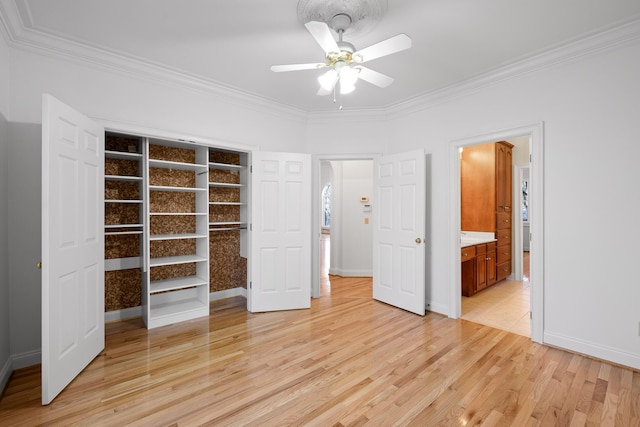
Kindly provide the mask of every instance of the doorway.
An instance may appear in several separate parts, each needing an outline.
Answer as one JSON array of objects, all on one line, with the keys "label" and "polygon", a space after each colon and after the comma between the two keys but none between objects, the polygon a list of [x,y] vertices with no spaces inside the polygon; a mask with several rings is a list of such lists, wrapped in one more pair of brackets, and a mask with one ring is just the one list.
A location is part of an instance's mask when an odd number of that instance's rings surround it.
[{"label": "doorway", "polygon": [[[543,301],[544,282],[543,263],[544,234],[543,219],[543,122],[530,125],[453,141],[450,144],[450,211],[452,220],[449,224],[449,235],[450,239],[449,252],[451,261],[450,266],[449,299],[450,307],[449,318],[459,318],[462,314],[460,232],[461,228],[460,203],[460,176],[459,151],[462,147],[528,136],[530,140],[530,175],[528,184],[530,205],[528,213],[531,239],[530,240],[530,311],[531,339],[536,342],[543,343],[543,316],[544,312]],[[522,226],[521,216],[515,215],[514,221],[513,246],[522,248]],[[514,266],[514,272],[523,265],[516,262]]]},{"label": "doorway", "polygon": [[[487,288],[467,296],[463,295],[461,301],[461,319],[530,337],[530,293],[529,246],[525,247],[524,231],[516,233],[515,227],[524,227],[525,221],[528,227],[528,199],[524,200],[523,193],[528,196],[528,174],[530,154],[530,136],[523,136],[505,140],[511,145],[512,161],[512,172],[509,191],[511,195],[511,236],[508,246],[511,260],[509,264],[511,273],[506,278],[495,283],[496,253],[498,260],[506,255],[501,237],[495,236],[499,240],[497,249],[490,252],[487,246],[487,254],[479,255],[483,260],[483,268],[487,269],[487,280],[483,283]],[[480,214],[470,206],[484,205],[484,200],[493,196],[488,192],[479,192],[479,184],[471,184],[469,172],[488,177],[493,163],[494,156],[486,157],[487,153],[494,153],[494,143],[467,146],[461,149],[461,189],[462,199],[461,204],[462,234],[473,234],[473,230],[465,230],[480,221],[474,216]],[[495,212],[482,223],[491,228],[496,227]],[[492,281],[488,283],[490,262],[494,269]],[[462,191],[465,182],[472,185],[473,190]],[[516,246],[515,234],[523,237]],[[522,171],[526,169],[527,179],[523,181]],[[497,266],[498,271],[502,270],[503,264]],[[465,180],[465,171],[470,167],[472,171],[466,172]]]},{"label": "doorway", "polygon": [[373,273],[372,264],[372,238],[373,234],[370,208],[361,198],[373,199],[373,154],[360,156],[320,156],[314,159],[313,212],[314,240],[312,244],[313,258],[312,297],[318,297],[330,291],[330,275],[349,277],[371,277]]}]

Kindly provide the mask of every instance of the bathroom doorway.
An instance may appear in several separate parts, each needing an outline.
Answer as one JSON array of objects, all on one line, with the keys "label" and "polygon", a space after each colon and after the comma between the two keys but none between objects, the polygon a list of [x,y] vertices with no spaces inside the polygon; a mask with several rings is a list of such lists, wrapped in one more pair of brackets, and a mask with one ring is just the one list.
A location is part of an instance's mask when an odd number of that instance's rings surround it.
[{"label": "bathroom doorway", "polygon": [[[523,236],[522,232],[516,233],[515,227],[523,227],[522,215],[528,215],[528,210],[523,211],[520,172],[520,163],[529,168],[530,136],[522,136],[505,140],[512,145],[511,177],[508,181],[511,185],[509,190],[512,196],[511,218],[513,218],[509,245],[501,246],[501,241],[498,237],[499,230],[492,230],[490,238],[499,239],[497,249],[477,256],[475,260],[464,262],[468,265],[472,263],[479,268],[478,259],[483,258],[483,267],[496,269],[497,258],[507,257],[512,260],[509,266],[511,273],[504,279],[474,294],[461,297],[461,318],[467,320],[530,337],[530,291],[529,252],[523,250],[522,239],[516,242],[515,235]],[[486,155],[495,151],[493,143],[461,147],[461,173],[471,168],[476,175],[479,170],[494,170],[495,154]],[[485,194],[490,197],[496,196],[475,191],[470,194],[468,189],[463,195],[461,203],[462,233],[466,235],[487,230],[465,230],[466,224],[479,222],[471,218],[475,212],[464,203],[483,204]],[[491,226],[496,227],[494,212],[490,218]],[[467,181],[461,176],[461,189]],[[499,272],[503,264],[497,266]],[[463,214],[466,207],[467,213]]]},{"label": "bathroom doorway", "polygon": [[[523,136],[530,137],[529,177],[528,188],[530,238],[530,250],[528,259],[530,311],[531,339],[536,342],[543,343],[543,325],[544,311],[543,300],[544,288],[543,253],[544,241],[543,200],[543,173],[544,167],[543,148],[543,122],[452,141],[450,145],[450,204],[452,219],[450,223],[449,234],[451,241],[449,248],[451,262],[449,294],[450,300],[450,317],[457,318],[462,317],[460,230],[461,232],[460,149],[465,147],[495,141],[502,141]],[[512,244],[514,248],[522,248],[522,220],[520,215],[514,215],[513,240]],[[523,250],[519,254],[512,253],[513,265],[513,273],[522,272],[525,259]],[[513,200],[520,199],[519,186]],[[519,174],[514,174],[514,181],[518,182]]]}]

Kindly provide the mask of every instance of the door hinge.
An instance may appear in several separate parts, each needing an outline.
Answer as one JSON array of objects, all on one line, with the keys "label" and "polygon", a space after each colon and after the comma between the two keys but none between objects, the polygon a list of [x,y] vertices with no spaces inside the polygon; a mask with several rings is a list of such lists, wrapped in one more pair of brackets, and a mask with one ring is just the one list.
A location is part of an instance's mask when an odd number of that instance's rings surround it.
[{"label": "door hinge", "polygon": [[251,174],[253,172],[253,168],[251,164],[249,168],[250,172]]},{"label": "door hinge", "polygon": [[530,311],[529,315],[530,313],[530,320],[532,320],[532,312]]},{"label": "door hinge", "polygon": [[532,155],[530,153],[529,158],[530,164],[532,160]]},{"label": "door hinge", "polygon": [[249,231],[252,231],[252,224],[249,224]]},{"label": "door hinge", "polygon": [[252,289],[252,283],[250,280],[250,284],[249,289]]}]

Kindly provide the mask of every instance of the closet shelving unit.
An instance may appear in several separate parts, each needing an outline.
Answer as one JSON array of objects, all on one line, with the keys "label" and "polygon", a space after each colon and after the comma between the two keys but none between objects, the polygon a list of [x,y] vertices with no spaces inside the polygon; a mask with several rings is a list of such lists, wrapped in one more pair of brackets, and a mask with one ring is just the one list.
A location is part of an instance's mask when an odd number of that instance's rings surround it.
[{"label": "closet shelving unit", "polygon": [[140,291],[143,278],[144,217],[145,208],[144,195],[145,184],[144,167],[145,146],[143,138],[112,133],[106,133],[105,138],[105,233],[105,307],[107,311],[118,309],[138,306],[140,302]]},{"label": "closet shelving unit", "polygon": [[143,316],[148,329],[195,318],[209,315],[209,247],[207,227],[208,205],[208,151],[206,147],[178,142],[150,139],[148,145],[146,164],[148,175],[147,198],[148,202],[147,217],[148,229],[146,251],[146,259],[149,270],[149,276],[142,294]]},{"label": "closet shelving unit", "polygon": [[[232,153],[214,149],[210,149],[210,160],[208,165],[210,177],[209,186],[209,232],[223,231],[246,230],[247,226],[247,207],[246,192],[247,172],[246,159],[237,153]],[[237,164],[221,162],[218,158],[226,158],[237,162]]]}]

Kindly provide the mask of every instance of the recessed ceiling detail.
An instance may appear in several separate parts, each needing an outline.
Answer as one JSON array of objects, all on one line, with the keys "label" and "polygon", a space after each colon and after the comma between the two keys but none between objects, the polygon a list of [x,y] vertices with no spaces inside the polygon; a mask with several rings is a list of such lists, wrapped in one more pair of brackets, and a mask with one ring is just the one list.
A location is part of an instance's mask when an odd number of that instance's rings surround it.
[{"label": "recessed ceiling detail", "polygon": [[[387,12],[387,0],[299,0],[297,10],[298,19],[302,25],[312,21],[316,21],[323,22],[330,26],[334,17],[339,14],[346,14],[351,18],[351,22],[349,26],[349,36],[353,38],[365,34],[375,27],[380,20]],[[338,29],[332,28],[336,34]]]}]

